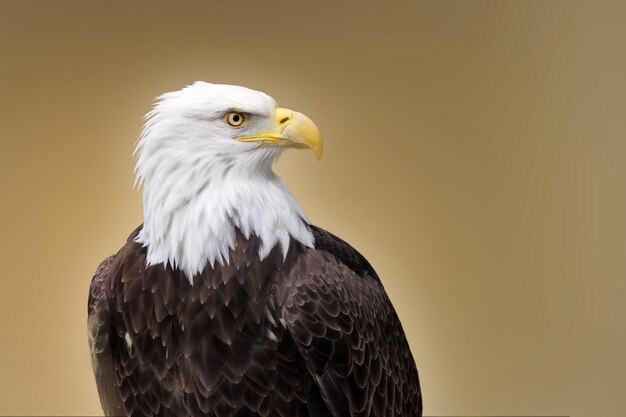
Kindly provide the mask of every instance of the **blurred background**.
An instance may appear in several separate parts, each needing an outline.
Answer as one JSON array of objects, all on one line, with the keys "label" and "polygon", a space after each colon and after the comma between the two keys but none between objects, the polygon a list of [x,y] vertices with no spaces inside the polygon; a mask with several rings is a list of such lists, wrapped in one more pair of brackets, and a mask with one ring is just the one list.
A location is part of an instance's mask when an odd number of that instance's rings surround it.
[{"label": "blurred background", "polygon": [[198,80],[245,85],[271,94],[280,104],[304,112],[317,122],[325,135],[326,154],[318,164],[311,152],[288,152],[276,166],[315,224],[327,228],[356,246],[377,269],[405,327],[422,381],[426,415],[534,415],[623,416],[626,356],[626,2],[576,2],[323,2],[1,1],[0,6],[0,364],[0,414],[99,415],[101,410],[91,371],[86,332],[87,289],[99,261],[117,251],[142,218],[140,194],[133,190],[133,146],[154,96]]}]

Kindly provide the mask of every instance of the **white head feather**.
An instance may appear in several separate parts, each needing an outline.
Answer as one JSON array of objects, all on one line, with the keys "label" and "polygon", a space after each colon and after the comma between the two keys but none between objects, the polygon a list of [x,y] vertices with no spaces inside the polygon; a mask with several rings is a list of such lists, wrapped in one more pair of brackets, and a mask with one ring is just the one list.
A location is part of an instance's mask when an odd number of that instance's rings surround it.
[{"label": "white head feather", "polygon": [[[181,90],[161,95],[154,107],[146,116],[147,120],[136,148],[136,181],[143,189],[144,225],[136,240],[147,247],[147,261],[149,265],[162,263],[183,270],[190,281],[208,265],[229,263],[229,251],[235,243],[235,228],[240,229],[246,237],[254,234],[262,241],[258,256],[263,259],[279,243],[285,256],[291,237],[308,247],[313,247],[313,237],[307,225],[308,221],[301,207],[282,181],[272,170],[272,164],[281,153],[283,148],[262,146],[258,143],[234,140],[247,130],[259,130],[275,115],[276,103],[269,95],[243,87],[197,82]],[[250,122],[240,129],[234,129],[224,121],[224,115],[234,109],[250,115]]]}]

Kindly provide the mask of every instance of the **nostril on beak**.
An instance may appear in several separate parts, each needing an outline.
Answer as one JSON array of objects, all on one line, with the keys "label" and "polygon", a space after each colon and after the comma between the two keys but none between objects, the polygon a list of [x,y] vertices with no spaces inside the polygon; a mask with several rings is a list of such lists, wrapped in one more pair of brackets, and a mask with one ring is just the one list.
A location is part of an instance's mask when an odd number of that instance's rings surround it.
[{"label": "nostril on beak", "polygon": [[282,125],[286,123],[290,120],[290,117],[287,116],[283,118],[278,122]]}]

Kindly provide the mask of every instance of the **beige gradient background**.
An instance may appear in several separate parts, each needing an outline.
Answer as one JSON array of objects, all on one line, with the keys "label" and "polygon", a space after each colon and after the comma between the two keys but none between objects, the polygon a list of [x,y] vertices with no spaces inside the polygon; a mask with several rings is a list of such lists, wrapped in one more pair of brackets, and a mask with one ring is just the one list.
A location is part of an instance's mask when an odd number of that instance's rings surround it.
[{"label": "beige gradient background", "polygon": [[87,287],[99,261],[117,250],[142,217],[140,194],[132,190],[132,148],[153,97],[198,79],[246,85],[272,94],[280,104],[305,112],[317,122],[325,136],[326,154],[319,164],[310,152],[289,152],[277,167],[314,222],[340,235],[363,252],[379,272],[403,322],[421,375],[426,414],[624,416],[626,384],[626,8],[624,2],[357,2],[223,2],[210,3],[95,1],[0,1],[0,394],[0,414],[101,414],[91,370],[85,330]]}]

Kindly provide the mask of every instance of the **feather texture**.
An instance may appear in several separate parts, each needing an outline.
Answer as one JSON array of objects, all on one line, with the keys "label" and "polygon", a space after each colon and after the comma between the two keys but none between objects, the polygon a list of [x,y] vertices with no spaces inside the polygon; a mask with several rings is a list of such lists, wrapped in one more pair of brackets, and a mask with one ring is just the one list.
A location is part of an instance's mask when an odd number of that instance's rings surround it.
[{"label": "feather texture", "polygon": [[205,267],[192,284],[184,278],[184,272],[162,264],[146,266],[146,248],[134,241],[141,228],[134,232],[120,252],[104,261],[92,279],[88,312],[94,371],[104,411],[108,415],[149,416],[257,416],[296,417],[421,416],[422,404],[418,375],[399,320],[377,276],[365,259],[346,243],[321,229],[310,226],[317,243],[313,250],[292,239],[286,258],[276,245],[263,260],[257,255],[261,240],[236,230],[234,247],[230,250],[228,264]]}]

